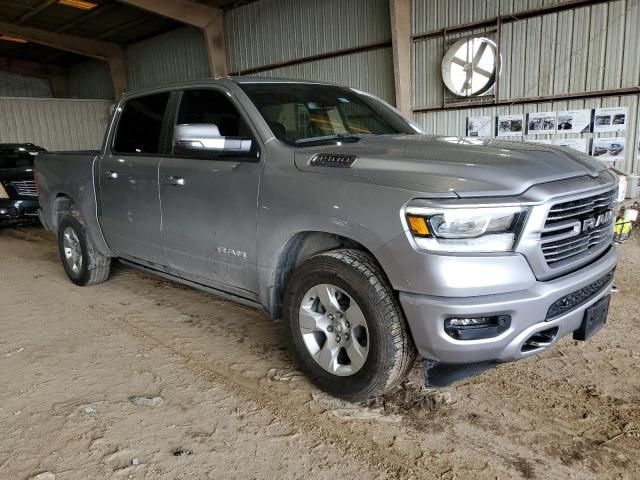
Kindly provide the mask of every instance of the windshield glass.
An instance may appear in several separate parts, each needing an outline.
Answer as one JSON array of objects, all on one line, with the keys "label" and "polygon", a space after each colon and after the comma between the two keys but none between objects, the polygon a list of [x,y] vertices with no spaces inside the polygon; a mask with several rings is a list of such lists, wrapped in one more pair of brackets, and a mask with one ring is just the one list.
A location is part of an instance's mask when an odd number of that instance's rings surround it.
[{"label": "windshield glass", "polygon": [[303,146],[315,142],[334,142],[338,140],[353,141],[359,135],[410,134],[418,133],[408,120],[395,112],[379,100],[345,87],[317,84],[291,83],[242,83],[241,87],[256,106],[276,137],[289,144]]},{"label": "windshield glass", "polygon": [[4,148],[0,145],[0,169],[13,169],[18,168],[33,167],[35,155],[39,150],[31,151],[24,147],[18,147]]}]

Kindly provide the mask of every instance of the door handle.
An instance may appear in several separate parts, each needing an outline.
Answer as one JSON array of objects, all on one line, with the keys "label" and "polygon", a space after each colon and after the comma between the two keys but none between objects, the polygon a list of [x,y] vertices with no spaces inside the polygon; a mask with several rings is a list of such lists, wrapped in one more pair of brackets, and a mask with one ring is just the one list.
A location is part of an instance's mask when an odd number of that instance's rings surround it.
[{"label": "door handle", "polygon": [[169,178],[168,176],[169,183],[170,185],[175,186],[184,186],[185,184],[185,179],[181,177],[174,176],[170,176]]},{"label": "door handle", "polygon": [[117,172],[108,170],[103,172],[103,176],[107,178],[113,179],[117,179],[119,176],[119,174]]}]

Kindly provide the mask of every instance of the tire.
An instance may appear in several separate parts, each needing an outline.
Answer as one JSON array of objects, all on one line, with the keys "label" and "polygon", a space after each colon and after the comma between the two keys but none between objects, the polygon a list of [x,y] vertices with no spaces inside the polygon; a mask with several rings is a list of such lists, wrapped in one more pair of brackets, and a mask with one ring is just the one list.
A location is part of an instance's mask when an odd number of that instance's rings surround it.
[{"label": "tire", "polygon": [[[312,257],[297,268],[288,283],[284,301],[284,319],[288,329],[291,352],[299,367],[318,387],[335,396],[350,401],[363,401],[383,394],[402,381],[415,361],[416,351],[402,311],[395,294],[373,256],[361,251],[344,249],[322,253]],[[364,317],[366,336],[357,324],[362,323],[352,301]],[[327,310],[321,302],[332,304]],[[337,307],[331,298],[332,294],[337,300]]]},{"label": "tire", "polygon": [[66,213],[60,221],[58,227],[58,246],[60,258],[67,275],[72,282],[79,286],[87,286],[99,284],[105,282],[109,277],[110,272],[111,258],[103,255],[96,251],[86,233],[84,226],[76,217]]}]

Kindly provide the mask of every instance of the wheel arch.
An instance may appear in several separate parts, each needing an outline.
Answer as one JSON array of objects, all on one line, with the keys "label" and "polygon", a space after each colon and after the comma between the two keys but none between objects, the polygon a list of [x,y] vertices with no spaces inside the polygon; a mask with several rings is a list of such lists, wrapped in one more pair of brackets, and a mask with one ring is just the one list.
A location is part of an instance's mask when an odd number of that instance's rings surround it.
[{"label": "wheel arch", "polygon": [[51,213],[52,231],[57,234],[59,222],[64,215],[69,213],[81,223],[85,228],[97,251],[103,255],[108,256],[113,256],[113,255],[102,235],[97,219],[91,216],[87,216],[86,208],[71,195],[65,192],[58,192],[53,196]]},{"label": "wheel arch", "polygon": [[292,235],[281,250],[276,260],[273,270],[269,302],[269,312],[272,318],[277,319],[282,318],[282,311],[284,295],[288,283],[295,269],[312,256],[329,251],[348,248],[365,252],[369,254],[375,259],[373,252],[361,243],[343,235],[320,231],[303,231]]},{"label": "wheel arch", "polygon": [[60,221],[64,214],[71,212],[75,203],[74,199],[69,195],[65,193],[60,192],[53,196],[52,205],[52,212],[51,219],[53,231],[57,232]]}]

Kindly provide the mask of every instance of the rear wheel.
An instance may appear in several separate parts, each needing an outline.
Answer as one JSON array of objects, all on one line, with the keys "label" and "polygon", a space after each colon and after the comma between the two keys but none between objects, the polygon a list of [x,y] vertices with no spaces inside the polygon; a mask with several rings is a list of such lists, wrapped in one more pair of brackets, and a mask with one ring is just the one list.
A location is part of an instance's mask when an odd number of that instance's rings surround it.
[{"label": "rear wheel", "polygon": [[362,401],[382,394],[402,380],[415,359],[415,349],[411,340],[404,316],[393,291],[377,263],[369,254],[355,250],[337,250],[316,255],[300,266],[290,280],[285,298],[285,315],[293,354],[299,365],[319,387],[333,395],[352,401]]},{"label": "rear wheel", "polygon": [[79,220],[70,214],[66,214],[58,224],[58,240],[59,254],[65,271],[72,282],[80,286],[87,286],[102,283],[108,279],[110,271],[111,258],[103,255],[96,251],[87,235],[83,225]]}]

